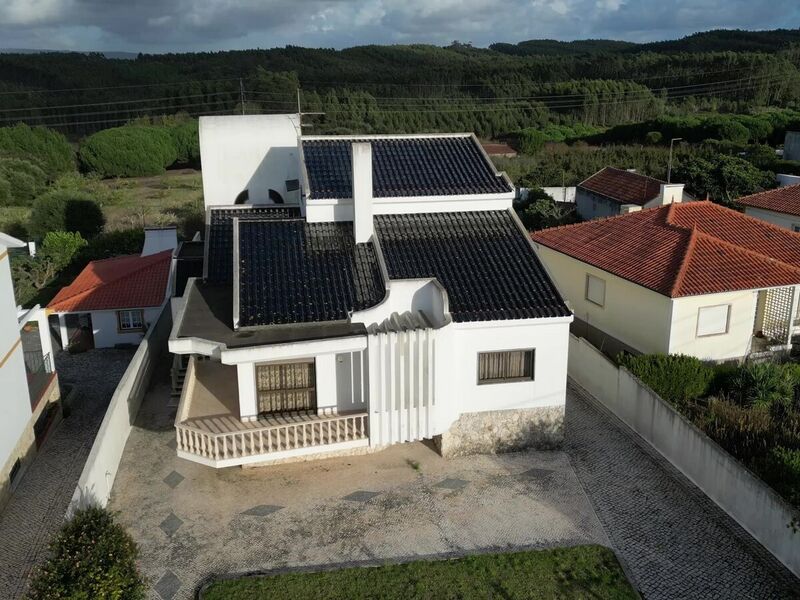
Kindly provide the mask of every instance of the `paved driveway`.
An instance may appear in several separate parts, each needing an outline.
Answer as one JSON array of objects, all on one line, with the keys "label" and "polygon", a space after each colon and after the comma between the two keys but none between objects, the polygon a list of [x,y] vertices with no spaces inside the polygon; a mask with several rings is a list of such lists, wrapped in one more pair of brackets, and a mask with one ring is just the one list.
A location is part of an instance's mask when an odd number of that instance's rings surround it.
[{"label": "paved driveway", "polygon": [[70,417],[62,421],[49,435],[6,506],[0,514],[0,598],[15,598],[24,595],[31,569],[45,558],[48,544],[61,525],[68,505],[109,401],[133,354],[131,350],[108,350],[104,349],[73,355],[63,352],[57,354],[55,363],[61,384],[76,384],[81,392]]},{"label": "paved driveway", "polygon": [[578,386],[570,385],[566,416],[567,451],[578,476],[589,496],[618,554],[633,576],[634,582],[644,597],[650,599],[706,598],[723,599],[788,599],[800,597],[800,582],[697,488]]},{"label": "paved driveway", "polygon": [[371,455],[246,470],[234,468],[216,471],[175,457],[172,412],[166,408],[168,390],[165,385],[149,394],[126,449],[110,505],[142,547],[142,569],[152,585],[153,598],[188,598],[208,575],[334,564],[346,565],[492,550],[597,543],[612,545],[645,598],[796,598],[798,581],[674,469],[640,445],[615,418],[602,412],[580,389],[570,385],[567,408],[567,443],[563,452],[531,452],[444,460],[423,444],[405,444]]},{"label": "paved driveway", "polygon": [[563,546],[587,543],[609,544],[564,452],[530,452],[496,456],[482,456],[445,460],[424,444],[407,444],[369,455],[244,470],[237,468],[215,470],[175,457],[174,436],[167,411],[159,411],[167,391],[165,387],[152,393],[128,442],[112,496],[111,508],[121,512],[120,519],[141,545],[143,570],[157,591],[152,592],[155,598],[189,598],[203,578],[210,574],[320,565],[347,564],[469,553],[496,549]]}]

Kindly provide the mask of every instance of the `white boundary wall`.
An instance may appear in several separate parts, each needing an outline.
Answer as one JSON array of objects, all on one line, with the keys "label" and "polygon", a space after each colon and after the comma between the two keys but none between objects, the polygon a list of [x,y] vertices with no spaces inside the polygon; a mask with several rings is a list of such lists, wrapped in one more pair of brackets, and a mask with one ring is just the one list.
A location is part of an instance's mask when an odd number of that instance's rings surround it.
[{"label": "white boundary wall", "polygon": [[107,505],[125,445],[150,382],[156,362],[166,350],[168,337],[172,326],[172,316],[168,300],[161,307],[160,315],[143,339],[115,390],[84,467],[67,511],[68,517],[77,509],[92,504]]},{"label": "white boundary wall", "polygon": [[796,511],[774,491],[623,367],[619,368],[586,340],[570,335],[569,375],[670,462],[797,576],[800,576],[800,531],[795,532],[788,526],[793,519],[800,519],[800,511]]}]

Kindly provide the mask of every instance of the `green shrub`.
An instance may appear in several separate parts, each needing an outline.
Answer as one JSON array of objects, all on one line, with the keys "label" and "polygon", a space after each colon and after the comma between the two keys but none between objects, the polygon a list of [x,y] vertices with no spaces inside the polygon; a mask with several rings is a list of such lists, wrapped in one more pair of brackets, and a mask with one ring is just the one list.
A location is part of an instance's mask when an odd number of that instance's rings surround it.
[{"label": "green shrub", "polygon": [[714,377],[714,369],[706,363],[694,357],[683,355],[652,354],[635,356],[627,355],[620,355],[618,361],[647,385],[663,399],[678,406],[684,406],[691,401],[706,397]]},{"label": "green shrub", "polygon": [[50,231],[60,231],[79,232],[84,239],[90,239],[102,231],[105,221],[102,211],[90,195],[79,191],[67,189],[53,189],[38,197],[34,202],[30,218],[29,230],[32,235],[42,238]]},{"label": "green shrub", "polygon": [[30,127],[24,124],[19,124],[15,126],[0,128],[0,156],[23,159],[34,163],[45,173],[47,180],[51,181],[61,174],[75,170],[75,158],[74,153],[66,138],[62,134],[44,127]]},{"label": "green shrub", "polygon": [[645,142],[650,145],[655,145],[661,142],[663,137],[661,131],[651,131],[646,134],[645,138]]},{"label": "green shrub", "polygon": [[793,449],[782,446],[776,446],[771,449],[767,455],[753,460],[749,466],[768,484],[793,505],[800,507],[800,449]]},{"label": "green shrub", "polygon": [[199,134],[198,129],[198,121],[195,119],[174,124],[166,128],[172,139],[176,150],[177,158],[175,162],[187,165],[199,166],[200,162]]},{"label": "green shrub", "polygon": [[42,244],[40,254],[43,254],[51,259],[55,265],[56,269],[61,270],[71,263],[80,250],[88,245],[88,242],[77,232],[52,231],[47,233]]},{"label": "green shrub", "polygon": [[102,233],[90,240],[87,246],[80,251],[77,263],[85,264],[93,260],[98,260],[126,254],[137,254],[141,252],[144,241],[144,231],[139,228],[135,229],[120,230]]},{"label": "green shrub", "polygon": [[547,140],[545,134],[540,130],[532,128],[526,128],[517,132],[516,137],[516,144],[519,151],[525,154],[535,154],[541,150]]},{"label": "green shrub", "polygon": [[741,460],[748,461],[754,457],[765,453],[775,442],[773,432],[773,423],[768,410],[761,407],[748,408],[727,400],[719,399],[712,399],[709,404],[708,410],[700,425],[707,434],[729,452]]},{"label": "green shrub", "polygon": [[37,600],[68,598],[76,600],[105,599],[137,600],[145,597],[145,584],[136,567],[138,548],[130,536],[113,518],[108,511],[98,508],[90,508],[77,512],[73,518],[63,526],[50,547],[52,557],[36,571],[30,587],[30,598]]},{"label": "green shrub", "polygon": [[787,365],[770,362],[763,363],[748,364],[740,368],[736,376],[731,379],[729,393],[730,398],[736,401],[739,405],[747,407],[760,407],[769,409],[777,404],[786,408],[790,407],[794,400],[795,380],[795,370]]},{"label": "green shrub", "polygon": [[81,166],[84,171],[94,172],[103,177],[127,177],[157,175],[164,172],[166,168],[176,162],[178,154],[173,136],[163,127],[131,125],[107,129],[94,134],[85,139],[80,148],[79,155]]},{"label": "green shrub", "polygon": [[5,199],[0,192],[0,206],[29,206],[33,200],[46,186],[47,178],[43,170],[28,160],[16,158],[0,158],[0,181],[5,181],[8,187]]}]

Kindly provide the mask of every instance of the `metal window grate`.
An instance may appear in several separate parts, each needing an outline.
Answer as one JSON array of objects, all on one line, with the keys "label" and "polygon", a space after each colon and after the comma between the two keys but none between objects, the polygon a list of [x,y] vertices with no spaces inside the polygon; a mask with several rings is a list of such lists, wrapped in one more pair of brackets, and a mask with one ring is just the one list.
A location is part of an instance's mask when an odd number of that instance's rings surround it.
[{"label": "metal window grate", "polygon": [[270,413],[292,411],[316,410],[315,375],[315,366],[313,362],[260,365],[256,366],[256,381],[258,401],[258,409],[260,413]]},{"label": "metal window grate", "polygon": [[778,341],[781,343],[786,343],[789,336],[789,329],[792,318],[791,311],[793,300],[794,287],[785,287],[766,290],[765,295],[764,310],[762,330],[764,336],[769,339]]}]

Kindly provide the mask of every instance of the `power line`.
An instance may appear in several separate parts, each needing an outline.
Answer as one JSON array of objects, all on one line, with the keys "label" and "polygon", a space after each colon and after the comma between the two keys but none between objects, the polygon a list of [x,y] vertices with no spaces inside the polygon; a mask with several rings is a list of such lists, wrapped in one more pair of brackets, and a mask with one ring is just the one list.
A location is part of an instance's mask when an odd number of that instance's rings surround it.
[{"label": "power line", "polygon": [[59,93],[91,91],[156,87],[171,87],[180,85],[184,85],[222,82],[227,81],[235,81],[240,78],[225,78],[223,79],[195,80],[180,81],[164,83],[134,84],[115,86],[89,87],[81,88],[46,89],[34,90],[28,90],[6,91],[0,92],[0,95],[13,95]]}]

